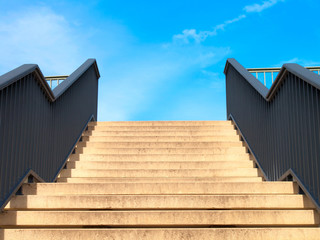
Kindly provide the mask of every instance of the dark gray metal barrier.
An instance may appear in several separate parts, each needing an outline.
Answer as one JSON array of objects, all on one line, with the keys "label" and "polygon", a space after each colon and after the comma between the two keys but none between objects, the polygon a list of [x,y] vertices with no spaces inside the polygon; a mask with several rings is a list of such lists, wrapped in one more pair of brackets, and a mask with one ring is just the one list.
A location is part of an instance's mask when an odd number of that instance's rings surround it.
[{"label": "dark gray metal barrier", "polygon": [[292,177],[297,180],[302,189],[313,199],[318,209],[320,205],[320,88],[320,76],[296,64],[284,64],[275,81],[269,90],[234,59],[228,59],[225,68],[227,100],[227,114],[229,119],[233,119],[241,132],[251,151],[268,180],[282,180],[288,177]]},{"label": "dark gray metal barrier", "polygon": [[37,65],[30,64],[22,66],[0,77],[0,210],[4,207],[10,196],[17,191],[21,183],[32,175],[40,180],[47,181],[53,181],[73,150],[84,129],[89,121],[96,119],[97,113],[98,81],[100,76],[95,59],[89,59],[82,65],[63,82],[52,91],[43,76]]}]

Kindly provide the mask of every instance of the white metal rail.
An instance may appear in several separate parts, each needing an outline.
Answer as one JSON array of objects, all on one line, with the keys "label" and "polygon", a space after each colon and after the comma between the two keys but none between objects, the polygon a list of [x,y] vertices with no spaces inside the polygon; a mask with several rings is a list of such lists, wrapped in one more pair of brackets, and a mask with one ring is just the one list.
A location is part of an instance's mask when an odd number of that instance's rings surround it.
[{"label": "white metal rail", "polygon": [[[279,73],[281,68],[280,67],[277,67],[273,68],[248,68],[247,70],[255,76],[258,80],[262,81],[265,86],[267,86],[267,80],[270,79],[271,79],[271,84],[273,83],[275,79],[277,74]],[[320,75],[320,66],[315,66],[313,67],[304,67]],[[263,78],[261,78],[261,75],[263,75]]]},{"label": "white metal rail", "polygon": [[[62,82],[69,76],[66,75],[63,75],[59,76],[49,76],[45,77],[45,79],[48,83],[51,89],[52,88],[53,88],[57,86]],[[55,83],[54,85],[52,84]]]}]

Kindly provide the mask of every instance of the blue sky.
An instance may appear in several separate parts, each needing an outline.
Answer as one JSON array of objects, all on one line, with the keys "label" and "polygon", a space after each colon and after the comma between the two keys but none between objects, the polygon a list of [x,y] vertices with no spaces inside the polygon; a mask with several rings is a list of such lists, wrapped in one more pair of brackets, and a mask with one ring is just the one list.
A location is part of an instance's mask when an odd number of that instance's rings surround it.
[{"label": "blue sky", "polygon": [[288,62],[295,62],[304,66],[320,65],[320,28],[319,24],[320,0],[276,0],[212,1],[199,0],[195,1],[121,1],[78,1],[37,1],[27,0],[14,1],[0,0],[0,75],[24,63],[37,63],[45,75],[59,75],[70,74],[88,58],[96,58],[101,75],[99,86],[99,98],[98,121],[115,120],[226,120],[225,89],[223,70],[227,58],[236,58],[244,67],[276,67]]}]

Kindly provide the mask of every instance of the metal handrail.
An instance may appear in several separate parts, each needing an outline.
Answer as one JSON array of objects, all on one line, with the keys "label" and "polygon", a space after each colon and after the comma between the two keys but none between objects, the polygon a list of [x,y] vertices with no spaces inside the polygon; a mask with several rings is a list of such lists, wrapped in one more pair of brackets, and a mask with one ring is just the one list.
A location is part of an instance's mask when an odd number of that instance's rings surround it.
[{"label": "metal handrail", "polygon": [[[281,69],[280,67],[274,67],[272,68],[247,68],[247,70],[251,73],[258,79],[259,79],[259,73],[263,73],[263,81],[262,81],[265,86],[267,86],[267,75],[270,74],[271,74],[271,84],[273,84],[275,77],[276,74],[273,73],[279,73]],[[320,66],[311,66],[309,67],[304,67],[307,69],[320,75]]]}]

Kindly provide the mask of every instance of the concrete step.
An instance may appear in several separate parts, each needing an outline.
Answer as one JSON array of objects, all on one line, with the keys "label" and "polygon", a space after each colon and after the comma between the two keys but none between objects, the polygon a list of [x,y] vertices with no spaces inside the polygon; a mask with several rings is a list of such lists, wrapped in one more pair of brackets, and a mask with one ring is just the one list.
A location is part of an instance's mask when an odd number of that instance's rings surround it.
[{"label": "concrete step", "polygon": [[107,121],[105,122],[91,122],[87,125],[90,126],[205,126],[224,125],[232,125],[231,121]]},{"label": "concrete step", "polygon": [[88,130],[101,131],[193,131],[222,130],[234,130],[234,126],[232,125],[221,125],[201,126],[102,126],[99,125],[95,126],[88,126]]},{"label": "concrete step", "polygon": [[100,183],[38,183],[24,184],[22,187],[22,194],[27,195],[27,194],[34,195],[71,195],[75,194],[86,195],[95,194],[93,195],[102,194],[178,194],[176,195],[185,194],[245,194],[297,194],[299,191],[298,185],[294,183],[290,182],[224,182],[207,183],[203,182],[189,183],[172,182],[168,183],[129,183],[114,183],[110,184]]},{"label": "concrete step", "polygon": [[164,227],[168,226],[175,227],[183,226],[186,227],[202,227],[230,225],[237,226],[313,226],[320,224],[319,217],[315,210],[163,210],[159,211],[153,210],[148,211],[138,210],[136,211],[5,211],[4,214],[0,214],[0,226],[28,226],[33,227],[58,226],[63,227],[80,226],[84,226],[133,227],[137,226]]},{"label": "concrete step", "polygon": [[240,141],[236,142],[81,142],[77,144],[78,147],[99,148],[218,148],[239,147],[243,147],[243,143]]},{"label": "concrete step", "polygon": [[185,239],[190,240],[206,240],[210,239],[221,240],[276,240],[319,240],[320,230],[318,227],[292,228],[287,227],[283,228],[278,227],[276,228],[237,228],[231,227],[229,228],[146,228],[121,228],[111,229],[113,228],[104,229],[100,228],[90,229],[79,228],[75,229],[42,229],[38,228],[34,229],[0,229],[0,236],[7,240],[27,239],[48,240],[54,240],[58,239],[63,240],[102,240],[125,240],[148,240],[152,239],[165,240]]},{"label": "concrete step", "polygon": [[60,173],[59,177],[225,177],[229,176],[233,177],[238,176],[246,177],[250,176],[254,177],[258,177],[258,170],[254,168],[236,168],[234,169],[109,169],[65,169]]},{"label": "concrete step", "polygon": [[239,168],[253,168],[254,166],[253,161],[246,161],[210,161],[212,162],[206,161],[184,161],[186,162],[178,161],[177,162],[171,161],[148,161],[150,162],[144,161],[124,161],[120,162],[116,161],[72,161],[67,162],[67,169],[216,169]]},{"label": "concrete step", "polygon": [[88,131],[83,134],[82,141],[77,147],[76,154],[72,154],[66,168],[62,171],[56,183],[43,183],[23,184],[22,195],[14,196],[0,216],[0,239],[154,239],[288,239],[320,239],[319,216],[310,200],[306,196],[298,194],[299,189],[297,184],[290,182],[263,182],[240,139],[230,121],[143,121],[139,122],[112,122],[90,123]]},{"label": "concrete step", "polygon": [[224,130],[222,131],[217,130],[213,131],[85,131],[82,136],[139,136],[137,137],[144,136],[206,136],[215,137],[222,136],[226,137],[233,136],[237,136],[237,134],[235,130]]},{"label": "concrete step", "polygon": [[247,153],[241,154],[226,154],[228,155],[222,154],[169,154],[171,155],[163,154],[145,154],[141,155],[137,154],[72,154],[70,159],[76,161],[135,161],[192,161],[245,161],[250,160],[250,155]]},{"label": "concrete step", "polygon": [[246,154],[246,147],[232,147],[226,148],[228,147],[206,148],[95,148],[91,147],[89,148],[84,148],[76,149],[76,153],[93,154],[169,154],[167,155],[174,154]]},{"label": "concrete step", "polygon": [[237,134],[233,136],[84,136],[82,137],[83,141],[98,142],[125,142],[123,141],[130,142],[239,142],[240,138]]},{"label": "concrete step", "polygon": [[157,183],[166,182],[178,182],[182,183],[193,182],[208,182],[212,183],[219,182],[261,182],[263,178],[259,177],[197,177],[183,177],[179,178],[175,177],[170,178],[166,177],[123,177],[119,178],[115,177],[100,178],[94,177],[81,177],[63,178],[59,177],[61,178],[57,178],[57,182],[80,183],[106,183],[111,184],[115,182],[121,182],[136,183],[140,182],[149,183],[153,182]]},{"label": "concrete step", "polygon": [[258,209],[311,209],[315,207],[305,195],[88,195],[46,196],[29,195],[25,196],[14,196],[4,210],[37,210],[41,209],[50,210],[58,209],[60,210],[101,209],[105,210],[107,209],[114,210],[118,209],[127,210],[132,209],[136,210],[143,209],[194,209]]}]

